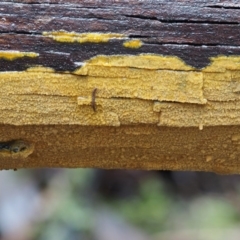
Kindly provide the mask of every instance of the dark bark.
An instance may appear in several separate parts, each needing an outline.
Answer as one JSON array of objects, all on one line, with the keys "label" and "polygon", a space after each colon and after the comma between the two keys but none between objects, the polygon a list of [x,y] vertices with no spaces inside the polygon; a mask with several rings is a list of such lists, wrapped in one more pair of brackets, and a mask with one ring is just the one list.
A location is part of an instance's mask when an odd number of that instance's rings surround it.
[{"label": "dark bark", "polygon": [[[20,1],[19,0],[0,2],[0,50],[7,50],[30,51],[39,53],[39,57],[35,58],[27,57],[11,61],[0,59],[0,71],[23,70],[33,65],[41,65],[53,68],[58,71],[73,70],[77,67],[75,63],[84,61],[99,54],[111,55],[118,54],[132,54],[149,53],[178,56],[188,64],[200,69],[208,65],[211,57],[221,55],[240,55],[240,3],[233,1],[219,1],[215,0],[209,1],[140,1],[136,0],[128,1],[110,1],[66,0],[68,1],[54,0],[38,1],[30,0]],[[107,33],[111,32],[124,34],[130,39],[139,39],[143,42],[143,46],[137,49],[125,48],[122,44],[124,40],[112,40],[106,43],[93,44],[89,43],[59,43],[41,34],[45,31],[60,31],[58,30],[73,31],[78,33],[93,32]]]}]

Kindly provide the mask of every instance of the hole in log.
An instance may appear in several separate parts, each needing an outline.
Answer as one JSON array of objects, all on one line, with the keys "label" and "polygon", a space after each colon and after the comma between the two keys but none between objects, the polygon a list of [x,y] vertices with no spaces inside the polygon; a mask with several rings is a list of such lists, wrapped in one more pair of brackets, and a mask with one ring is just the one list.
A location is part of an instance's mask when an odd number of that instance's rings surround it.
[{"label": "hole in log", "polygon": [[22,139],[18,140],[13,140],[4,142],[0,142],[0,156],[5,157],[13,157],[13,158],[17,157],[21,157],[25,158],[30,155],[33,151],[34,148],[32,144],[24,140],[20,140]]}]

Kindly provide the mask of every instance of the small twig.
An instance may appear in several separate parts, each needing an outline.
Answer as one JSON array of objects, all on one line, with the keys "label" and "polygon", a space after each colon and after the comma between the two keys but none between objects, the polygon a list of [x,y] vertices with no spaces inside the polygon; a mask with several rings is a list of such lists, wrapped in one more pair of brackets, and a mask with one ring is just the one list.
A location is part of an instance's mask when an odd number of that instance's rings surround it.
[{"label": "small twig", "polygon": [[96,111],[96,101],[95,103],[97,89],[96,87],[92,92],[92,98],[91,105],[94,111],[95,113]]}]

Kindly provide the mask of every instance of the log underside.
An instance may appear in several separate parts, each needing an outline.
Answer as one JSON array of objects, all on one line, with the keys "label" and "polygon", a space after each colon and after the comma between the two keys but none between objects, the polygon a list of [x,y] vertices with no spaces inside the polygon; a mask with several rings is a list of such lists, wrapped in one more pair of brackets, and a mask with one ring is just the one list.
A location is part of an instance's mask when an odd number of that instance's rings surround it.
[{"label": "log underside", "polygon": [[213,171],[220,173],[239,173],[240,119],[240,37],[240,4],[230,0],[192,1],[149,1],[96,1],[74,0],[62,1],[58,0],[44,1],[29,0],[0,2],[0,115],[0,169],[44,167],[89,167],[112,168]]},{"label": "log underside", "polygon": [[140,169],[151,170],[155,169],[168,170],[184,170],[211,171],[222,174],[239,173],[240,126],[232,126],[208,127],[200,131],[196,128],[179,128],[159,127],[151,125],[125,126],[117,127],[101,127],[79,126],[75,125],[69,126],[23,126],[19,127],[7,125],[0,125],[1,138],[5,141],[12,139],[19,139],[23,136],[30,143],[34,143],[33,148],[26,149],[25,151],[31,150],[30,155],[26,158],[22,157],[21,153],[17,153],[6,151],[1,153],[0,163],[3,169],[35,168],[38,167],[56,167],[77,168],[75,167],[87,168],[91,167],[95,168]]}]

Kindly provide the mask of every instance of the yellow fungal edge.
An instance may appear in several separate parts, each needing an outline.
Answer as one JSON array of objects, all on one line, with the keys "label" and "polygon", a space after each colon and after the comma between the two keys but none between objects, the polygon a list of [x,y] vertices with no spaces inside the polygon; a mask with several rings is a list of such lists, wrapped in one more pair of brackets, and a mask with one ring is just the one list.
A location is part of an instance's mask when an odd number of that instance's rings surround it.
[{"label": "yellow fungal edge", "polygon": [[136,40],[132,40],[126,41],[123,43],[123,46],[127,48],[135,48],[135,49],[139,48],[143,45],[142,41],[141,41],[137,39]]},{"label": "yellow fungal edge", "polygon": [[0,51],[0,58],[2,58],[8,60],[12,60],[10,61],[14,60],[18,58],[27,57],[38,57],[39,55],[38,53],[32,52],[28,52],[12,51]]},{"label": "yellow fungal edge", "polygon": [[[170,126],[188,127],[197,126],[201,129],[205,126],[218,125],[239,125],[240,77],[240,56],[229,57],[225,56],[213,57],[210,65],[200,70],[188,65],[178,57],[149,54],[142,54],[138,55],[98,55],[86,61],[82,67],[73,72],[63,74],[41,66],[30,68],[25,71],[11,72],[0,72],[0,89],[1,123],[18,125],[25,124],[66,124],[118,126],[122,124],[132,124],[143,123]],[[96,113],[92,107],[93,101],[97,107]],[[92,92],[97,88],[96,97]]]},{"label": "yellow fungal edge", "polygon": [[211,62],[208,66],[203,69],[204,72],[225,72],[226,70],[230,70],[239,71],[240,69],[240,57],[238,56],[228,56],[220,55],[222,56],[212,57],[210,58]]},{"label": "yellow fungal edge", "polygon": [[43,35],[51,38],[59,42],[66,42],[70,43],[74,42],[83,43],[89,42],[94,43],[100,43],[107,42],[112,39],[123,39],[127,37],[123,34],[113,33],[83,33],[69,32],[61,31],[57,31],[55,32],[43,32]]},{"label": "yellow fungal edge", "polygon": [[184,61],[179,58],[175,56],[166,56],[154,54],[141,54],[137,55],[99,55],[90,59],[86,61],[85,65],[77,69],[74,73],[80,75],[86,75],[81,73],[87,73],[85,69],[89,66],[116,67],[123,67],[154,70],[172,70],[193,71],[197,71],[193,66],[187,65]]},{"label": "yellow fungal edge", "polygon": [[28,72],[37,72],[46,73],[46,72],[50,73],[54,73],[55,71],[53,68],[40,66],[36,66],[28,68],[25,70]]}]

